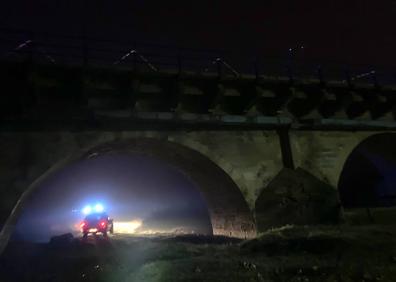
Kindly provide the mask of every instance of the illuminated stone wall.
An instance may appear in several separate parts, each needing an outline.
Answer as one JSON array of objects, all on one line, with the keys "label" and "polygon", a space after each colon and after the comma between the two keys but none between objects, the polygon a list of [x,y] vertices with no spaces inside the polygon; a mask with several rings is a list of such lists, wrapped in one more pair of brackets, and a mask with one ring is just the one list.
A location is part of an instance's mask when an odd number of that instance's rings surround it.
[{"label": "illuminated stone wall", "polygon": [[335,188],[337,187],[340,175],[344,165],[349,155],[357,145],[370,136],[381,133],[380,132],[366,131],[349,132],[339,131],[291,131],[290,136],[292,151],[296,168],[300,167],[311,173],[322,181],[329,184]]},{"label": "illuminated stone wall", "polygon": [[[123,142],[145,138],[160,140],[164,143],[175,144],[175,150],[166,153],[173,154],[178,161],[173,164],[193,179],[205,192],[206,200],[214,199],[211,207],[212,223],[216,234],[224,234],[242,237],[252,237],[255,233],[252,217],[256,200],[261,192],[280,171],[283,167],[278,135],[275,131],[118,131],[114,132],[106,131],[82,131],[72,132],[68,131],[4,132],[0,133],[0,220],[2,226],[25,190],[36,184],[49,173],[69,163],[88,150],[110,142]],[[335,188],[344,164],[349,154],[362,140],[378,132],[290,131],[290,138],[295,168],[300,167]],[[151,151],[153,157],[161,157],[161,151]],[[200,159],[198,167],[185,168]],[[169,154],[164,160],[172,161]]]},{"label": "illuminated stone wall", "polygon": [[[282,163],[277,133],[272,131],[265,132],[259,131],[246,132],[216,131],[211,132],[201,131],[184,132],[180,131],[130,131],[108,132],[4,132],[0,134],[0,145],[3,149],[0,156],[1,210],[1,220],[3,224],[22,194],[29,187],[39,186],[40,181],[53,172],[78,159],[82,155],[89,151],[107,144],[132,144],[140,140],[146,140],[142,148],[127,149],[137,153],[142,153],[169,162],[179,169],[194,181],[200,189],[209,206],[214,233],[246,238],[255,236],[255,226],[252,213],[255,201],[261,190],[282,168]],[[21,201],[27,198],[29,193],[25,193]],[[16,210],[14,214],[16,219],[18,214]]]}]

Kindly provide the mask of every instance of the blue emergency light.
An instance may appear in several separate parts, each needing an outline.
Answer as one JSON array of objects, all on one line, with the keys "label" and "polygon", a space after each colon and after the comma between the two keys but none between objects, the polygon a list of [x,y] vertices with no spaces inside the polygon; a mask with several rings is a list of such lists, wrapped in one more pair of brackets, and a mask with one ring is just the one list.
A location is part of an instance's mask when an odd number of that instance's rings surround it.
[{"label": "blue emergency light", "polygon": [[83,214],[87,215],[93,212],[100,213],[104,211],[104,206],[102,204],[98,203],[97,204],[92,207],[93,206],[88,205],[83,208],[82,211]]}]

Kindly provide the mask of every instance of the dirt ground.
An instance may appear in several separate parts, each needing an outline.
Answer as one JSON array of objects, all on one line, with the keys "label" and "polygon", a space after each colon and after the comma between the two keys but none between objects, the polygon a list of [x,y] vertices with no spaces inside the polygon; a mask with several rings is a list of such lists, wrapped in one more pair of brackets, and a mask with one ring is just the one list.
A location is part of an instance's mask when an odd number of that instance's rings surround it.
[{"label": "dirt ground", "polygon": [[39,244],[11,242],[0,259],[0,282],[15,281],[112,281],[289,281],[396,281],[396,228],[387,226],[311,226],[303,227],[287,226],[261,234],[257,239],[245,241],[222,237],[192,236],[187,235],[175,237],[170,236],[143,238],[116,235],[107,239],[90,237],[86,242],[78,238],[63,244]]}]

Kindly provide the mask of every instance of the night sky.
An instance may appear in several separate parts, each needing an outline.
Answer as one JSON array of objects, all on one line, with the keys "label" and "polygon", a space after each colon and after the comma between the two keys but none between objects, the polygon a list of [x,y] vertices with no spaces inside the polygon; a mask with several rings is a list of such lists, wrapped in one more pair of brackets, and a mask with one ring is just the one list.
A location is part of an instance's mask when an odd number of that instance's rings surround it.
[{"label": "night sky", "polygon": [[[119,222],[130,222],[136,220],[143,221],[138,233],[151,230],[157,232],[191,232],[207,234],[211,234],[212,230],[206,204],[195,185],[184,175],[174,168],[158,160],[138,155],[129,155],[113,154],[92,159],[81,161],[65,168],[46,179],[29,201],[17,225],[17,236],[22,236],[23,239],[46,241],[53,235],[57,235],[73,231],[75,224],[79,224],[84,217],[81,211],[84,206],[88,204],[103,203],[110,217]],[[75,235],[82,235],[77,232]]]},{"label": "night sky", "polygon": [[227,0],[175,1],[132,0],[126,1],[85,0],[86,8],[84,13],[83,1],[59,0],[15,0],[2,1],[0,11],[0,27],[29,29],[37,31],[46,31],[58,34],[82,34],[84,20],[87,27],[87,34],[92,37],[108,38],[128,40],[146,40],[157,43],[202,48],[219,48],[226,51],[231,61],[242,60],[243,56],[280,57],[287,56],[287,49],[304,45],[304,52],[298,55],[308,60],[382,66],[394,66],[396,45],[396,1],[390,0],[372,1],[368,0],[296,1],[275,0],[269,1],[231,1]]}]

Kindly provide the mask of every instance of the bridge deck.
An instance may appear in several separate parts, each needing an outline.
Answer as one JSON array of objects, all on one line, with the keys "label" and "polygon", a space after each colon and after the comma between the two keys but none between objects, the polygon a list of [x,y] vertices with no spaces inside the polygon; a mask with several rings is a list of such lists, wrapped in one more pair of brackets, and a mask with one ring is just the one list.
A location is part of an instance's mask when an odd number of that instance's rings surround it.
[{"label": "bridge deck", "polygon": [[394,112],[396,100],[396,86],[380,86],[372,84],[354,84],[343,81],[330,81],[324,82],[317,79],[289,79],[288,77],[243,75],[169,71],[154,71],[136,72],[129,68],[109,68],[46,64],[35,64],[24,61],[0,61],[0,82],[2,86],[1,117],[3,126],[10,128],[65,126],[70,127],[150,128],[154,127],[170,129],[191,128],[218,129],[242,127],[246,129],[291,127],[297,129],[346,129],[373,130],[396,129]]}]

